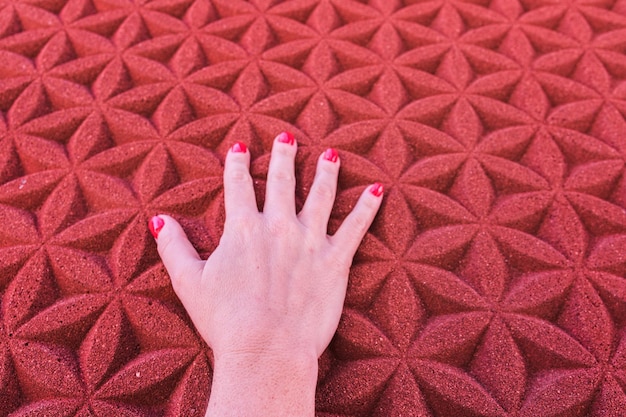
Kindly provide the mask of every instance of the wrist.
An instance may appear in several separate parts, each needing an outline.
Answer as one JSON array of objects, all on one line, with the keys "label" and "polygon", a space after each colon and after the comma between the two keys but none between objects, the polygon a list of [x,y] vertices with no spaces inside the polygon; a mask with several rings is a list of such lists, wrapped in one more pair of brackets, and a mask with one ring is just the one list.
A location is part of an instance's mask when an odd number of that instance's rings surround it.
[{"label": "wrist", "polygon": [[261,415],[284,416],[314,416],[315,398],[315,390],[317,382],[318,362],[315,354],[295,351],[287,352],[232,352],[215,354],[213,382],[207,416],[256,416]]},{"label": "wrist", "polygon": [[219,354],[215,354],[214,359],[214,372],[224,375],[238,374],[240,377],[242,372],[246,372],[248,378],[255,378],[259,379],[268,377],[288,375],[302,379],[309,378],[317,381],[318,365],[318,361],[315,354],[295,351],[283,352],[265,352],[232,352]]},{"label": "wrist", "polygon": [[313,366],[317,367],[317,357],[313,351],[309,352],[302,350],[275,350],[249,351],[243,352],[239,351],[217,352],[213,351],[215,366],[219,364],[226,368],[234,365],[255,366],[261,367],[262,365],[275,366],[282,364],[289,363],[305,367]]}]

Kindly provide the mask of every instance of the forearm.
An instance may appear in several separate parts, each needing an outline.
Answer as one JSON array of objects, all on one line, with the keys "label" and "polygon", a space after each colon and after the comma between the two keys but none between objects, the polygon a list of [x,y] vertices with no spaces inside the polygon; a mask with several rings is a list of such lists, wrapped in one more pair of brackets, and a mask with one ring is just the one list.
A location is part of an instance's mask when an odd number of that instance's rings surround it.
[{"label": "forearm", "polygon": [[318,367],[316,358],[298,354],[294,355],[255,356],[244,355],[216,358],[210,398],[206,417],[223,417],[292,416],[313,417],[315,412],[315,395]]}]

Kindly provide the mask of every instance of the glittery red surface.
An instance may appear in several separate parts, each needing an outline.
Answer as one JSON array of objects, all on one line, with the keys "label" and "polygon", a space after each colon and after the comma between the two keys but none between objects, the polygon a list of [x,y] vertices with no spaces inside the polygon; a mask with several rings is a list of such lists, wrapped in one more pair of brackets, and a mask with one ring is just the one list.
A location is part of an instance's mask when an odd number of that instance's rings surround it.
[{"label": "glittery red surface", "polygon": [[225,151],[237,140],[249,144],[253,170],[260,201],[273,137],[282,130],[293,132],[299,142],[297,200],[300,207],[313,180],[316,157],[330,145],[338,149],[342,162],[337,203],[329,228],[333,232],[366,185],[378,180],[386,186],[384,204],[354,261],[342,322],[328,351],[322,356],[316,405],[319,416],[618,417],[626,414],[626,179],[623,174],[626,151],[626,1],[605,0],[569,1],[541,0],[443,1],[359,0],[160,0],[133,3],[125,0],[0,0],[0,416],[202,416],[209,394],[212,360],[173,292],[146,225],[153,213],[168,213],[179,219],[197,247],[206,257],[218,242],[223,226],[222,168]]}]

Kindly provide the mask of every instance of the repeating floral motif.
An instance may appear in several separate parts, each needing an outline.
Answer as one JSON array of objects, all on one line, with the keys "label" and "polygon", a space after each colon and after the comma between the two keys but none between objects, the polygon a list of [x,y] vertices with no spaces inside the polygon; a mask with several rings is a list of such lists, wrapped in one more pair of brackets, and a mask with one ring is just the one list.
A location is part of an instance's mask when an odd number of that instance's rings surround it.
[{"label": "repeating floral motif", "polygon": [[541,0],[249,0],[0,0],[0,416],[202,416],[209,396],[212,357],[177,300],[146,227],[147,218],[161,211],[179,219],[204,257],[216,247],[223,228],[222,162],[224,153],[236,139],[248,143],[253,157],[252,170],[260,204],[272,138],[282,130],[292,131],[299,140],[297,201],[301,206],[314,175],[314,160],[328,145],[338,149],[342,160],[338,197],[328,231],[334,232],[366,184],[381,180],[387,187],[383,207],[354,260],[343,316],[336,337],[321,359],[316,408],[319,416],[509,416],[621,416],[626,407],[626,7],[624,0],[547,1]]}]

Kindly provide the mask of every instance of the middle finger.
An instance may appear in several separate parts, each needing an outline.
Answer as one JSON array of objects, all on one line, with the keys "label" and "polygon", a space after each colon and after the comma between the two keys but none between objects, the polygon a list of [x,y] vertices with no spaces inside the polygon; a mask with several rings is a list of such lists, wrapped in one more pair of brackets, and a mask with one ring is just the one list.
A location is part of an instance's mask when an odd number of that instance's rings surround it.
[{"label": "middle finger", "polygon": [[294,163],[297,150],[297,145],[292,134],[284,131],[275,138],[272,149],[267,178],[265,202],[263,212],[275,215],[295,216],[295,172]]}]

